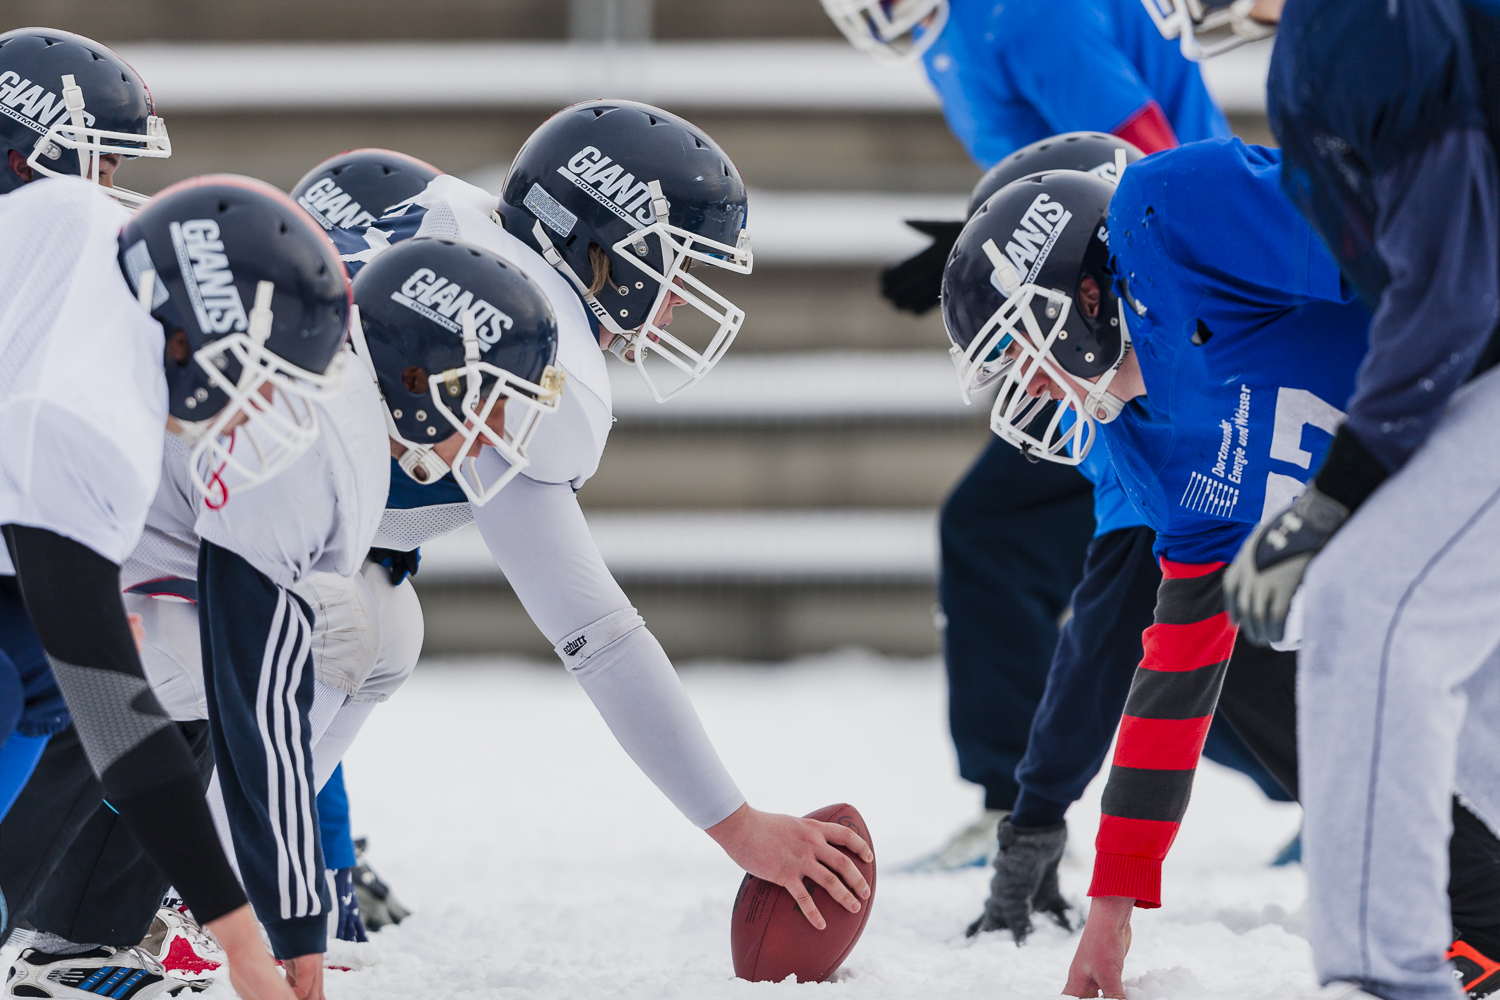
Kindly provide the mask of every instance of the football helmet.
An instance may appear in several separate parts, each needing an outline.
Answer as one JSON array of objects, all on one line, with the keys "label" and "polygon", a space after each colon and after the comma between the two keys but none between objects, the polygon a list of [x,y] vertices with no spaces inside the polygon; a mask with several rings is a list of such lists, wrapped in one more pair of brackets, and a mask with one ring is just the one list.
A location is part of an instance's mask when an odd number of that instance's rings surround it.
[{"label": "football helmet", "polygon": [[[955,351],[971,361],[961,386],[966,402],[977,386],[999,379],[1000,390],[991,413],[991,430],[1031,457],[1075,466],[1085,458],[1097,435],[1097,425],[1117,418],[1125,403],[1107,391],[1131,347],[1123,303],[1113,290],[1106,219],[1114,183],[1080,171],[1061,170],[1033,174],[1004,186],[978,209],[960,234],[945,270],[942,295],[943,318]],[[1045,376],[1061,390],[1061,401],[1039,435],[1030,426],[1050,400],[1026,391],[1039,376]],[[1063,418],[1069,409],[1077,415],[1071,423]]]},{"label": "football helmet", "polygon": [[[1165,38],[1178,40],[1184,57],[1196,61],[1212,58],[1248,42],[1271,37],[1276,33],[1276,25],[1255,20],[1249,16],[1256,0],[1142,0],[1155,25]],[[1199,36],[1217,33],[1216,40],[1206,41]]]},{"label": "football helmet", "polygon": [[319,425],[313,403],[327,400],[337,389],[341,366],[334,363],[348,328],[352,294],[338,255],[327,235],[284,193],[258,180],[230,175],[210,175],[182,181],[158,194],[120,231],[119,263],[133,291],[165,330],[169,413],[181,426],[180,436],[191,443],[190,464],[193,483],[213,507],[227,502],[230,488],[244,490],[269,480],[296,460],[318,437]]},{"label": "football helmet", "polygon": [[[746,312],[711,287],[701,274],[706,266],[746,275],[753,269],[744,183],[731,160],[706,134],[677,115],[637,102],[596,100],[564,108],[535,131],[516,156],[504,181],[499,213],[506,230],[534,247],[573,284],[604,330],[615,335],[609,349],[640,372],[658,402],[663,402],[704,377],[728,350],[744,321]],[[597,273],[589,250],[593,246],[608,259],[608,279],[595,295],[588,279]],[[690,307],[697,316],[678,317],[678,332],[667,330],[674,307]]]},{"label": "football helmet", "polygon": [[[68,32],[44,28],[20,28],[0,34],[0,157],[13,150],[22,154],[35,173],[48,176],[81,176],[98,181],[100,156],[165,158],[171,156],[171,146],[164,121],[155,115],[151,94],[139,75],[112,50],[87,38]],[[100,188],[133,209],[144,203],[148,197],[122,188]],[[6,163],[0,171],[0,194],[10,191],[24,183]]]},{"label": "football helmet", "polygon": [[[1123,164],[1139,160],[1144,154],[1128,141],[1106,133],[1081,131],[1056,135],[1033,143],[1013,153],[991,168],[978,182],[971,193],[965,217],[970,218],[987,199],[1006,184],[1032,173],[1058,169],[1081,170],[1117,183]],[[965,222],[942,220],[907,220],[907,226],[934,238],[931,245],[914,255],[881,271],[881,294],[899,309],[920,315],[939,305],[943,267]],[[961,384],[966,384],[965,367],[970,363],[962,352],[953,349],[952,358],[959,369]]]},{"label": "football helmet", "polygon": [[362,228],[370,225],[390,209],[420,193],[441,171],[426,162],[406,154],[384,149],[364,148],[345,152],[323,161],[302,177],[291,192],[291,197],[327,230],[338,228]]},{"label": "football helmet", "polygon": [[[968,217],[972,218],[982,205],[1001,188],[1030,174],[1055,170],[1078,170],[1101,178],[1116,185],[1126,165],[1142,158],[1143,154],[1131,143],[1110,134],[1094,132],[1074,132],[1062,134],[1035,142],[1013,153],[992,167],[974,187],[968,209]],[[1005,361],[999,348],[993,347],[984,354],[974,356],[968,348],[978,348],[981,344],[971,343],[964,349],[954,342],[950,347],[950,355],[958,374],[961,393],[966,403],[972,399],[972,392],[997,378]]]},{"label": "football helmet", "polygon": [[[430,485],[450,472],[471,502],[482,506],[529,464],[527,449],[542,419],[559,406],[565,375],[556,364],[558,333],[556,316],[542,291],[525,274],[487,250],[449,239],[417,238],[395,244],[361,268],[353,283],[358,314],[350,332],[358,355],[368,364],[383,397],[389,436],[407,448],[397,463],[415,481]],[[491,483],[480,482],[475,462],[463,460],[475,442],[493,446],[508,463],[506,472]],[[456,433],[463,437],[452,467],[435,453],[433,446]],[[504,433],[497,433],[485,423],[498,402],[504,406]]]},{"label": "football helmet", "polygon": [[887,64],[902,64],[919,58],[933,43],[941,33],[948,17],[948,0],[821,0],[826,13],[854,47]]}]

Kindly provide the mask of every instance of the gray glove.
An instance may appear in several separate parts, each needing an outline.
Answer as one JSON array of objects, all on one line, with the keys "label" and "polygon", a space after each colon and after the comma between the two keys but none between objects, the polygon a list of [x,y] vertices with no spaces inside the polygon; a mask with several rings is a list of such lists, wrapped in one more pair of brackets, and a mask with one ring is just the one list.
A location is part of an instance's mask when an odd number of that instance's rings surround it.
[{"label": "gray glove", "polygon": [[1283,639],[1292,596],[1301,584],[1307,565],[1351,514],[1347,507],[1311,486],[1285,511],[1261,525],[1248,537],[1223,579],[1227,611],[1247,640],[1264,647]]},{"label": "gray glove", "polygon": [[967,928],[966,935],[972,938],[982,931],[1009,929],[1018,945],[1022,944],[1033,928],[1030,918],[1032,912],[1046,912],[1061,928],[1073,930],[1067,915],[1069,906],[1058,889],[1057,866],[1067,843],[1066,823],[1043,827],[1014,827],[1007,817],[1000,825],[998,834],[1000,851],[994,862],[995,872],[983,914]]}]

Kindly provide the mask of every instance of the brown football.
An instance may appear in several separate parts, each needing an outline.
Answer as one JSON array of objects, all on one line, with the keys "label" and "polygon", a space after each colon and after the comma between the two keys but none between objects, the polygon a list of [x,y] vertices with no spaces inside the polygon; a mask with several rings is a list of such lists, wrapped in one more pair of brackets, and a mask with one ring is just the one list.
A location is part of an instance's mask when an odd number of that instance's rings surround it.
[{"label": "brown football", "polygon": [[[875,898],[876,863],[867,863],[842,847],[870,886],[871,894],[857,913],[851,913],[833,899],[821,885],[807,883],[816,906],[826,920],[826,928],[820,932],[808,922],[790,893],[781,886],[747,874],[741,884],[733,910],[731,940],[734,970],[737,977],[752,981],[780,981],[793,974],[799,982],[820,982],[831,978],[851,952],[864,929]],[[850,827],[875,851],[868,829],[860,813],[851,805],[840,803],[811,812],[807,817]]]}]

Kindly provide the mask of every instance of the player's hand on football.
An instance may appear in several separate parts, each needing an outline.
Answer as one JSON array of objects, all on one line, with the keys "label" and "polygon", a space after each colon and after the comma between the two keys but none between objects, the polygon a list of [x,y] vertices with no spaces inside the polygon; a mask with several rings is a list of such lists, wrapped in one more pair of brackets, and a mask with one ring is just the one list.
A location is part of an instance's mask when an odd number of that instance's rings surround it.
[{"label": "player's hand on football", "polygon": [[1102,993],[1106,998],[1125,998],[1122,982],[1123,964],[1131,942],[1130,916],[1136,900],[1126,897],[1095,897],[1092,902],[1079,945],[1070,968],[1063,995],[1093,998]]},{"label": "player's hand on football", "polygon": [[847,827],[815,820],[758,811],[746,804],[707,831],[746,872],[783,886],[791,893],[808,921],[820,931],[827,926],[803,880],[810,880],[822,886],[832,898],[850,912],[858,912],[870,893],[870,887],[849,857],[837,849],[842,846],[868,863],[873,861],[873,851],[859,835]]}]

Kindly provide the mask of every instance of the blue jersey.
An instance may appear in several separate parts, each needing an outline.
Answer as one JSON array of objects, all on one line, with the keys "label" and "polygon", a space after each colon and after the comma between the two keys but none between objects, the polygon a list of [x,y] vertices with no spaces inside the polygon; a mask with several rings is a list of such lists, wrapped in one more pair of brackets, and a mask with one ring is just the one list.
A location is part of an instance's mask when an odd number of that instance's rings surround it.
[{"label": "blue jersey", "polygon": [[1163,38],[1138,0],[950,0],[950,15],[944,31],[923,56],[927,72],[940,97],[949,126],[975,160],[986,169],[1024,145],[1059,133],[1080,130],[1111,132],[1155,99],[1181,142],[1231,135],[1229,125],[1206,91],[1198,66],[1182,57],[1178,43]]},{"label": "blue jersey", "polygon": [[1147,391],[1101,432],[1125,492],[1157,533],[1156,554],[1183,563],[1229,561],[1255,524],[1288,504],[1316,470],[1343,415],[1366,344],[1370,315],[1344,283],[1329,253],[1280,190],[1280,153],[1234,140],[1192,144],[1139,161],[1126,171],[1109,207],[1109,232],[1116,274],[1146,311],[1144,317],[1127,310],[1127,319]]},{"label": "blue jersey", "polygon": [[[1095,446],[1078,466],[1079,471],[1094,484],[1093,496],[1095,527],[1094,538],[1117,530],[1144,525],[1148,523],[1136,509],[1122,487],[1105,447]],[[1065,432],[1077,418],[1070,410],[1064,414],[1060,424]]]}]

